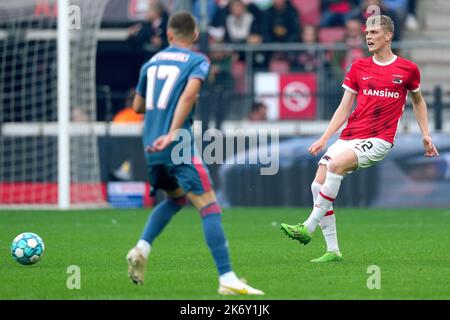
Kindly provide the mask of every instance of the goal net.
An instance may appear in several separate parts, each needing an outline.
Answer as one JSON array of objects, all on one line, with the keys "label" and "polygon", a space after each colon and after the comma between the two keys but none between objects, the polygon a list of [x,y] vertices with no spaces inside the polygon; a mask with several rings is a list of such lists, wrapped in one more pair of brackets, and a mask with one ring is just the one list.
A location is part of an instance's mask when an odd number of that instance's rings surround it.
[{"label": "goal net", "polygon": [[[58,140],[62,136],[58,123],[58,42],[57,21],[59,0],[1,0],[0,5],[0,206],[30,206],[39,205],[52,206],[58,204],[58,153]],[[83,124],[82,128],[88,128],[96,119],[95,67],[97,43],[97,33],[106,4],[110,0],[68,0],[68,11],[70,66],[69,77],[70,88],[68,96],[70,120],[67,129],[69,133],[69,155],[62,167],[70,169],[70,181],[67,185],[70,190],[70,206],[104,205],[105,201],[101,183],[97,138],[90,130],[80,129],[79,124]]]}]

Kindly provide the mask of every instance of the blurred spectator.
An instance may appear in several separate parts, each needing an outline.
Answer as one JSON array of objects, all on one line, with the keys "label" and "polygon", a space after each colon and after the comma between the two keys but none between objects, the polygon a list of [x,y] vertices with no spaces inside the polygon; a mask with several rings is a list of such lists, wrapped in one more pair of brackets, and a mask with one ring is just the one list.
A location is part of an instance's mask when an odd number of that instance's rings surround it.
[{"label": "blurred spectator", "polygon": [[[230,11],[230,4],[233,0],[216,0],[217,6],[218,6],[211,24],[216,26],[220,25],[224,25],[226,17]],[[255,5],[255,0],[241,0],[245,5],[247,7],[247,11],[251,13],[258,22],[260,24],[263,17],[263,10],[256,3]]]},{"label": "blurred spectator", "polygon": [[[226,1],[226,6],[221,8],[218,10],[211,26],[210,25],[209,33],[213,41],[232,43],[246,43],[246,42],[257,45],[262,42],[261,12],[255,5],[247,0],[232,0],[230,1]],[[240,70],[242,66],[235,64],[238,63],[244,63],[245,59],[245,52],[236,52],[233,59],[237,61],[233,64],[233,70]],[[239,77],[242,79],[236,79],[236,82],[241,90],[243,82],[242,76]],[[221,2],[223,6],[225,3]]]},{"label": "blurred spectator", "polygon": [[408,10],[408,0],[383,0],[383,3],[389,11],[394,12],[400,24],[403,26],[405,23],[406,18]]},{"label": "blurred spectator", "polygon": [[167,46],[168,42],[166,32],[168,20],[168,14],[160,2],[152,2],[147,12],[146,21],[132,26],[128,29],[128,40],[133,46],[137,46],[139,49],[144,50],[150,46],[151,51],[157,51]]},{"label": "blurred spectator", "polygon": [[71,113],[71,121],[76,122],[88,122],[89,120],[89,116],[86,110],[87,110],[87,107],[85,106],[80,106],[72,108]]},{"label": "blurred spectator", "polygon": [[249,43],[258,44],[262,42],[262,13],[259,8],[248,0],[232,0],[230,1],[223,1],[219,2],[224,6],[217,10],[210,27],[209,31],[210,35],[217,41],[222,41],[234,43],[244,43],[248,41]]},{"label": "blurred spectator", "polygon": [[240,0],[232,0],[229,5],[229,14],[226,18],[225,23],[225,42],[238,43],[245,43],[249,37],[253,34],[257,36],[260,32],[257,28],[256,21],[255,17],[251,13],[247,11],[245,4]]},{"label": "blurred spectator", "polygon": [[158,0],[130,0],[132,1],[127,1],[128,3],[128,13],[130,17],[131,18],[136,21],[146,20],[147,13],[151,4],[158,2]]},{"label": "blurred spectator", "polygon": [[256,27],[258,28],[259,32],[262,32],[262,27],[264,20],[264,15],[265,9],[261,9],[255,2],[254,0],[242,0],[242,1],[246,6],[248,11],[253,15],[255,19]]},{"label": "blurred spectator", "polygon": [[408,10],[406,19],[405,24],[406,28],[410,30],[417,30],[419,27],[418,20],[417,22],[416,7],[416,0],[409,0],[408,5]]},{"label": "blurred spectator", "polygon": [[261,11],[264,11],[269,8],[272,4],[272,0],[251,0],[251,2],[255,4]]},{"label": "blurred spectator", "polygon": [[299,16],[296,9],[289,0],[273,0],[273,5],[266,10],[264,26],[265,27],[264,38],[264,42],[297,42],[300,35],[301,24]]},{"label": "blurred spectator", "polygon": [[360,0],[322,0],[321,5],[322,16],[320,23],[320,27],[324,27],[343,26],[345,25],[345,18],[351,11],[355,7],[359,4]]},{"label": "blurred spectator", "polygon": [[[229,82],[231,76],[230,69],[231,71],[232,57],[230,52],[223,51],[219,50],[212,50],[209,55],[211,63],[210,71],[208,77],[208,83],[212,84],[213,83],[218,83]],[[213,44],[216,41],[212,41]]]},{"label": "blurred spectator", "polygon": [[[265,42],[272,42],[276,43],[283,42],[298,42],[300,35],[301,24],[297,9],[292,4],[289,0],[273,0],[273,5],[265,12],[264,29],[263,38]],[[261,66],[268,60],[268,66],[270,71],[283,73],[289,71],[290,67],[288,56],[286,52],[275,52],[272,54],[264,54],[264,61]]]},{"label": "blurred spectator", "polygon": [[250,114],[249,112],[248,119],[250,121],[267,121],[267,115],[268,109],[266,105],[264,103],[260,102],[254,102],[251,107]]},{"label": "blurred spectator", "polygon": [[[210,70],[206,84],[206,90],[203,92],[207,92],[208,96],[208,103],[215,117],[216,127],[220,128],[222,122],[229,107],[232,95],[234,91],[235,82],[231,73],[233,60],[231,52],[216,50],[211,50],[209,56],[211,64]],[[211,40],[213,44],[216,40]]]},{"label": "blurred spectator", "polygon": [[347,46],[347,50],[334,50],[332,58],[332,70],[336,78],[340,80],[342,79],[344,74],[350,65],[357,59],[362,58],[368,55],[368,50],[363,48],[365,48],[365,37],[362,31],[362,22],[358,19],[351,19],[347,21],[345,27],[346,34],[345,35],[344,41]]},{"label": "blurred spectator", "polygon": [[117,113],[116,114],[113,118],[113,122],[116,123],[131,123],[142,122],[144,119],[144,114],[140,114],[136,113],[132,107],[132,105],[135,93],[135,89],[133,88],[128,91],[127,97],[125,101],[125,108],[124,108]]},{"label": "blurred spectator", "polygon": [[213,17],[209,26],[208,29],[209,36],[216,42],[222,42],[224,38],[225,34],[225,23],[226,17],[228,13],[228,1],[224,2],[225,1],[218,1],[218,6]]},{"label": "blurred spectator", "polygon": [[307,46],[306,50],[303,51],[294,57],[293,66],[296,70],[303,72],[316,72],[321,63],[319,54],[320,55],[318,50],[316,50],[315,45],[318,41],[318,32],[316,27],[312,25],[305,25],[302,30],[301,42]]},{"label": "blurred spectator", "polygon": [[[216,11],[218,8],[215,0],[207,0],[207,17],[208,23],[209,25],[215,15]],[[192,0],[192,12],[198,23],[200,23],[202,18],[201,15],[201,0]],[[181,3],[186,3],[190,1],[180,1],[175,0],[175,2],[180,3],[177,7],[181,7]],[[185,7],[183,8],[179,8],[186,10],[187,8]]]}]

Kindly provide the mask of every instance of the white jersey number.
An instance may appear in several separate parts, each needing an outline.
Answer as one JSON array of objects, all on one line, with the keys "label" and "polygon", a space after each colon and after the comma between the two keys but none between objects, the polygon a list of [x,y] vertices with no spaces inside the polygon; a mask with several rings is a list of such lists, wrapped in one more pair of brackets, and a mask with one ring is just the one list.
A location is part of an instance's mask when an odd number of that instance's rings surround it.
[{"label": "white jersey number", "polygon": [[180,73],[180,69],[176,66],[170,65],[161,65],[159,66],[151,66],[147,71],[147,82],[146,103],[146,107],[150,110],[154,109],[153,101],[154,97],[155,85],[157,80],[163,80],[164,82],[163,86],[158,99],[156,107],[159,109],[166,109],[169,97],[178,78]]}]

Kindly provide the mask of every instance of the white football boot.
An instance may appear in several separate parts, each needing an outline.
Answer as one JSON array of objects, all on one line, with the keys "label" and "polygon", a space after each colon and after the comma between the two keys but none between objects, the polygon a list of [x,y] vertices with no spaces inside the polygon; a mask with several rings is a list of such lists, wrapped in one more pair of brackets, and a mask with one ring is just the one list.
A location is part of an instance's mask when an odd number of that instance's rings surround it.
[{"label": "white football boot", "polygon": [[236,281],[232,283],[226,283],[220,282],[219,285],[218,293],[222,295],[262,295],[266,294],[262,291],[254,288],[246,284],[245,279],[241,279]]},{"label": "white football boot", "polygon": [[138,247],[133,247],[128,253],[126,258],[128,262],[128,274],[131,280],[137,285],[142,285],[144,281],[144,275],[147,263],[147,261]]}]

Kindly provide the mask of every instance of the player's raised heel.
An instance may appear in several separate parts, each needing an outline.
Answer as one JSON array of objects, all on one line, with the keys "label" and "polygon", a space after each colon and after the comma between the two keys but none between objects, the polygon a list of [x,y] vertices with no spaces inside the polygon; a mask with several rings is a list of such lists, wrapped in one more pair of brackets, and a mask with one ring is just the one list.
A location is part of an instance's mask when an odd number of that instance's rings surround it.
[{"label": "player's raised heel", "polygon": [[266,294],[262,291],[258,289],[256,289],[246,284],[243,280],[240,280],[236,283],[232,284],[228,284],[220,283],[219,286],[218,293],[222,295],[262,295]]},{"label": "player's raised heel", "polygon": [[128,263],[128,274],[133,283],[137,285],[142,285],[144,281],[144,275],[147,261],[142,254],[139,248],[135,247],[128,252],[126,259]]},{"label": "player's raised heel", "polygon": [[305,245],[309,243],[311,240],[312,236],[308,229],[302,224],[293,225],[289,225],[284,223],[282,223],[280,228],[286,235],[292,239],[296,240]]},{"label": "player's raised heel", "polygon": [[322,256],[316,259],[311,260],[310,262],[321,263],[335,262],[339,262],[343,260],[343,257],[341,253],[339,252],[330,251],[328,252],[327,252]]}]

